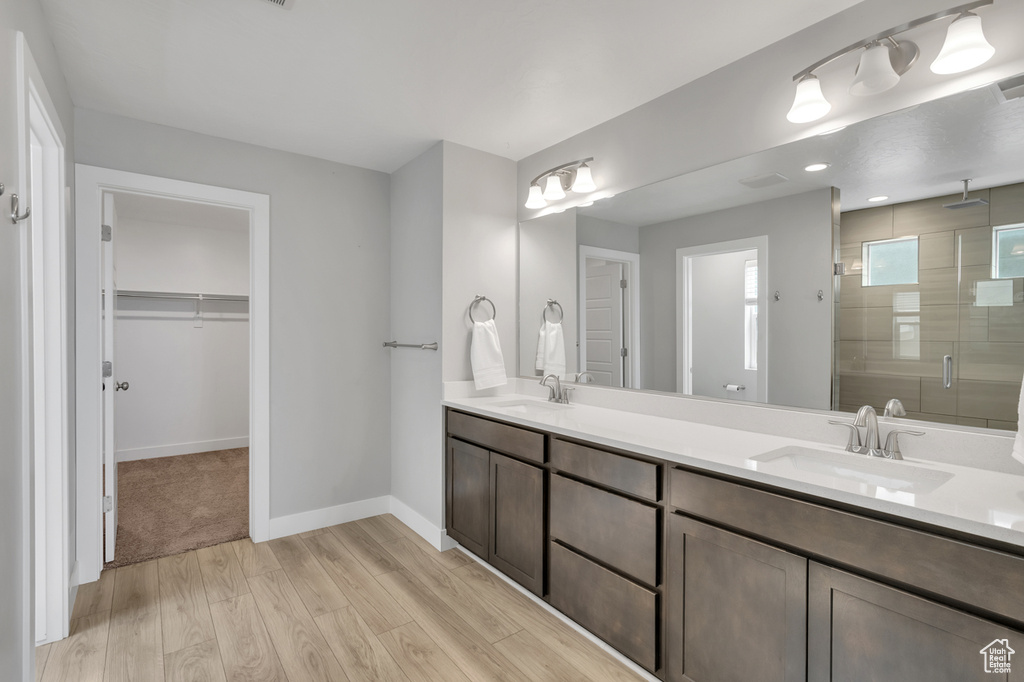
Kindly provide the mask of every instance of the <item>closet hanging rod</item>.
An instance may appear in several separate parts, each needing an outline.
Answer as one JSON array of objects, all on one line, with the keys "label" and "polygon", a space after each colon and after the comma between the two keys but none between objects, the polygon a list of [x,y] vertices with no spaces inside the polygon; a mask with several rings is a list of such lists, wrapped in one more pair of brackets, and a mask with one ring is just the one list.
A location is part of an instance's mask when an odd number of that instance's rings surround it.
[{"label": "closet hanging rod", "polygon": [[234,301],[247,302],[250,296],[244,295],[208,294],[167,292],[122,290],[117,290],[117,297],[164,299],[216,301]]},{"label": "closet hanging rod", "polygon": [[424,350],[437,350],[438,346],[437,342],[426,344],[409,344],[399,343],[396,341],[390,341],[388,342],[383,342],[383,347],[396,348],[404,347],[405,348],[416,348]]}]

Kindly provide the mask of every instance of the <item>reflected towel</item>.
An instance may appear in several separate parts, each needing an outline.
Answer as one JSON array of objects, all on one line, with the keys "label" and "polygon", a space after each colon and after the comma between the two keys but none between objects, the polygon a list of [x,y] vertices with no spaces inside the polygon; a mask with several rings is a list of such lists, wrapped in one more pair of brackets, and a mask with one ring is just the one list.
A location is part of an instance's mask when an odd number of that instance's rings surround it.
[{"label": "reflected towel", "polygon": [[1021,463],[1024,463],[1024,382],[1022,382],[1022,387],[1018,407],[1018,431],[1013,445],[1012,456]]},{"label": "reflected towel", "polygon": [[553,323],[545,320],[541,326],[538,337],[538,343],[535,369],[542,371],[543,375],[554,374],[560,378],[564,377],[566,370],[566,362],[563,330],[561,323]]},{"label": "reflected towel", "polygon": [[507,381],[502,353],[497,329],[493,319],[473,324],[470,356],[475,385],[477,390],[505,385]]}]

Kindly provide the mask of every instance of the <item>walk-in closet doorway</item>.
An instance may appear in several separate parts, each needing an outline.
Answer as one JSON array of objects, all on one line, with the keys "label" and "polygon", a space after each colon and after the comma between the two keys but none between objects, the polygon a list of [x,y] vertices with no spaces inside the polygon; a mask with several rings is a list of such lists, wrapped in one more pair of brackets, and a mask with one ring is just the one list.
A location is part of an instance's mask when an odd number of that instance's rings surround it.
[{"label": "walk-in closet doorway", "polygon": [[78,523],[81,582],[96,580],[103,565],[120,565],[244,536],[265,540],[269,518],[268,393],[268,270],[269,200],[268,196],[78,165],[77,249]]}]

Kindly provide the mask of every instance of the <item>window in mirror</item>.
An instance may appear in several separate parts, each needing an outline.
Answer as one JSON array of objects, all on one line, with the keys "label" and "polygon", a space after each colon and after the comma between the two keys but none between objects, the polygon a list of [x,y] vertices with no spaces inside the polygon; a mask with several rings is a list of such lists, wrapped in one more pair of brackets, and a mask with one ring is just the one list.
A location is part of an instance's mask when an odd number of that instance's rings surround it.
[{"label": "window in mirror", "polygon": [[745,321],[745,369],[757,370],[757,363],[758,327],[757,321],[758,305],[758,265],[756,259],[745,261],[744,273]]},{"label": "window in mirror", "polygon": [[993,246],[994,250],[993,259],[993,278],[998,279],[1024,277],[1024,224],[997,227],[993,228],[994,233]]},{"label": "window in mirror", "polygon": [[912,284],[918,284],[918,236],[862,243],[862,286],[874,286]]}]

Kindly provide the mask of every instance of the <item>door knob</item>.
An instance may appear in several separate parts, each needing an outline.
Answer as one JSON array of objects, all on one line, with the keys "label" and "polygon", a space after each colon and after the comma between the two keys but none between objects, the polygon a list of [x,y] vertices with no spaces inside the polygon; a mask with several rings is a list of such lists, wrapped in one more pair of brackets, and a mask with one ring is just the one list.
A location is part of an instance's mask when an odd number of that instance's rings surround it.
[{"label": "door knob", "polygon": [[122,382],[115,383],[116,389],[116,390],[120,391],[121,390],[127,391],[129,388],[129,383],[126,381]]}]

